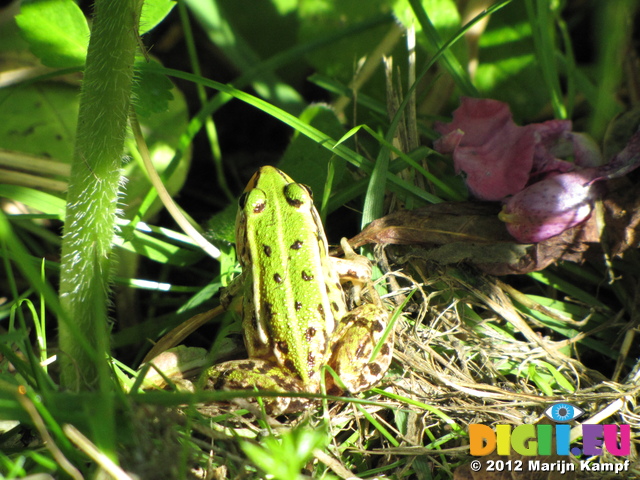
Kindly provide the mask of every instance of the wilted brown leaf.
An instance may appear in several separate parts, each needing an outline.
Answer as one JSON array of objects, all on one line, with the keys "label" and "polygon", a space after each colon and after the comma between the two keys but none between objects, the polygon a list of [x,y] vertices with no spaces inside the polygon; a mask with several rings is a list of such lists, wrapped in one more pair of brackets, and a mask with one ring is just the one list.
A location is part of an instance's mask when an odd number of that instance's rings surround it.
[{"label": "wilted brown leaf", "polygon": [[610,193],[603,202],[605,211],[606,226],[605,239],[610,246],[610,252],[612,256],[619,256],[629,248],[637,248],[640,244],[640,197],[638,185],[634,185],[626,178],[621,178],[608,182]]},{"label": "wilted brown leaf", "polygon": [[[422,258],[442,264],[471,263],[487,273],[496,275],[521,274],[541,270],[554,263],[561,261],[582,262],[589,255],[602,255],[596,215],[585,222],[557,236],[535,244],[519,244],[508,233],[503,222],[498,219],[499,204],[483,202],[445,202],[410,211],[400,211],[374,221],[362,232],[349,242],[355,247],[372,243],[381,244],[429,246],[428,250],[419,253]],[[610,193],[603,201],[606,233],[611,255],[619,255],[629,248],[637,246],[640,240],[640,196],[637,189],[628,187],[621,190],[617,186],[620,181],[611,181]],[[628,183],[626,179],[619,180]]]}]

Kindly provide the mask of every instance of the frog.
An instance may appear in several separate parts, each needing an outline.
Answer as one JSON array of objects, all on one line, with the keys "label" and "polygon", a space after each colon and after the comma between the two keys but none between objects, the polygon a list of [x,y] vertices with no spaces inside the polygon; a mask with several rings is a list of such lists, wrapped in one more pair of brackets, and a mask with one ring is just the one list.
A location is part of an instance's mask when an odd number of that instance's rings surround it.
[{"label": "frog", "polygon": [[[327,239],[309,187],[295,181],[284,172],[272,166],[263,166],[252,177],[240,198],[236,221],[236,251],[243,272],[228,286],[225,304],[230,305],[237,296],[242,296],[242,329],[248,358],[223,362],[206,369],[200,380],[200,388],[207,390],[259,390],[277,392],[340,395],[345,393],[354,394],[371,388],[386,374],[392,358],[393,333],[384,335],[390,317],[371,285],[371,265],[366,257],[356,254],[345,239],[340,242],[346,258],[330,257]],[[262,397],[267,412],[273,415],[300,412],[314,401],[304,397]],[[381,341],[376,357],[371,359],[374,350]],[[351,303],[347,301],[346,292],[352,292]],[[360,295],[365,288],[368,295]]]}]

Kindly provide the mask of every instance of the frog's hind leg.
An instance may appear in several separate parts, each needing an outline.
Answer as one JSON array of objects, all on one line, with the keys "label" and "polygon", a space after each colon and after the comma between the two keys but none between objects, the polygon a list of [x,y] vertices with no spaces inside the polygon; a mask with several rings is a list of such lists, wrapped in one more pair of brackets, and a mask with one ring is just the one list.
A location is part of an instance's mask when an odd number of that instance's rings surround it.
[{"label": "frog's hind leg", "polygon": [[393,334],[388,335],[375,358],[371,359],[372,354],[377,345],[381,341],[388,321],[388,315],[384,309],[372,304],[365,304],[353,310],[342,319],[333,337],[330,358],[327,363],[336,373],[344,387],[338,384],[329,372],[325,377],[328,394],[338,394],[345,389],[351,393],[356,393],[369,389],[383,377],[388,369],[392,358]]},{"label": "frog's hind leg", "polygon": [[[200,380],[200,389],[219,391],[254,390],[269,392],[296,393],[304,391],[302,382],[288,371],[284,370],[273,362],[261,359],[245,359],[224,362],[209,368],[203,374]],[[266,397],[261,397],[267,413],[271,415],[279,415],[285,413],[292,413],[301,411],[308,407],[310,403],[309,399],[297,397]],[[243,397],[231,400],[243,407],[256,402],[255,397]]]}]

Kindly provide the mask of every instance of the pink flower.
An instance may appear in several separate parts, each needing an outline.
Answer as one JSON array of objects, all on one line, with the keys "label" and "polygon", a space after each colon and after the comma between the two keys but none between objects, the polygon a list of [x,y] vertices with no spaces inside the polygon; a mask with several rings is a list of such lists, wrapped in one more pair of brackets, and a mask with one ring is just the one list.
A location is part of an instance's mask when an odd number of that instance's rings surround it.
[{"label": "pink flower", "polygon": [[465,171],[467,185],[474,196],[483,200],[499,200],[524,188],[529,179],[535,147],[535,138],[531,127],[518,127],[513,121],[508,105],[495,100],[463,97],[459,108],[454,111],[452,123],[447,124],[437,123],[434,128],[444,136],[434,142],[434,148],[441,153],[452,153],[456,172]]},{"label": "pink flower", "polygon": [[597,169],[592,168],[583,170],[559,174],[548,177],[522,190],[507,200],[498,217],[506,223],[508,232],[517,240],[524,243],[533,243],[542,241],[557,235],[589,218],[592,210],[595,193],[592,183]]},{"label": "pink flower", "polygon": [[557,235],[581,223],[590,217],[593,207],[593,203],[597,195],[595,182],[622,176],[640,166],[640,131],[631,137],[625,148],[610,160],[607,164],[596,167],[582,168],[566,173],[551,175],[531,185],[507,199],[498,217],[507,224],[507,229],[514,238],[523,243],[539,242]]},{"label": "pink flower", "polygon": [[473,195],[482,200],[502,200],[505,204],[499,216],[506,224],[511,235],[519,241],[526,243],[543,241],[579,224],[589,218],[598,192],[593,184],[597,181],[622,176],[640,165],[640,132],[636,133],[621,152],[604,166],[598,145],[587,135],[571,131],[572,122],[564,120],[551,120],[541,123],[518,126],[514,123],[508,105],[495,100],[467,98],[463,97],[459,108],[454,111],[451,124],[437,123],[434,128],[443,136],[434,142],[434,148],[439,152],[452,154],[456,171],[465,173],[467,186]]},{"label": "pink flower", "polygon": [[[435,129],[444,136],[434,142],[434,148],[441,153],[452,153],[456,172],[465,172],[467,186],[475,197],[484,200],[501,200],[522,190],[535,177],[556,173],[563,173],[572,170],[575,165],[592,166],[600,163],[600,155],[596,144],[587,137],[571,132],[572,122],[564,120],[554,120],[519,127],[514,123],[508,105],[497,100],[462,97],[460,107],[454,111],[452,123],[436,123]],[[575,164],[561,159],[574,155]]]}]

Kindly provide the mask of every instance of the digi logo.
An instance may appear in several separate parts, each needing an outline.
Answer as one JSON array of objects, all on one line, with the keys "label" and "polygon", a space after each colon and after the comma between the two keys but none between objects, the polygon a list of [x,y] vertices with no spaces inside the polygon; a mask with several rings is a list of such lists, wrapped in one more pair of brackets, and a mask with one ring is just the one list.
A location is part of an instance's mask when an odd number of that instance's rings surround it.
[{"label": "digi logo", "polygon": [[580,408],[567,403],[557,403],[547,408],[544,413],[549,419],[557,423],[565,423],[573,421],[582,416],[585,412]]},{"label": "digi logo", "polygon": [[[510,455],[512,449],[519,454],[525,456],[556,454],[562,456],[574,455],[597,456],[603,454],[605,450],[613,456],[630,456],[631,433],[629,424],[618,425],[583,424],[578,427],[582,429],[582,448],[576,447],[570,448],[571,426],[566,423],[576,420],[585,413],[583,409],[565,402],[554,404],[545,409],[544,414],[557,425],[537,424],[523,424],[514,428],[510,425],[497,425],[493,428],[480,424],[471,424],[469,428],[470,454],[474,456],[481,456],[488,455],[496,451],[498,455]],[[555,442],[555,453],[553,446]]]}]

